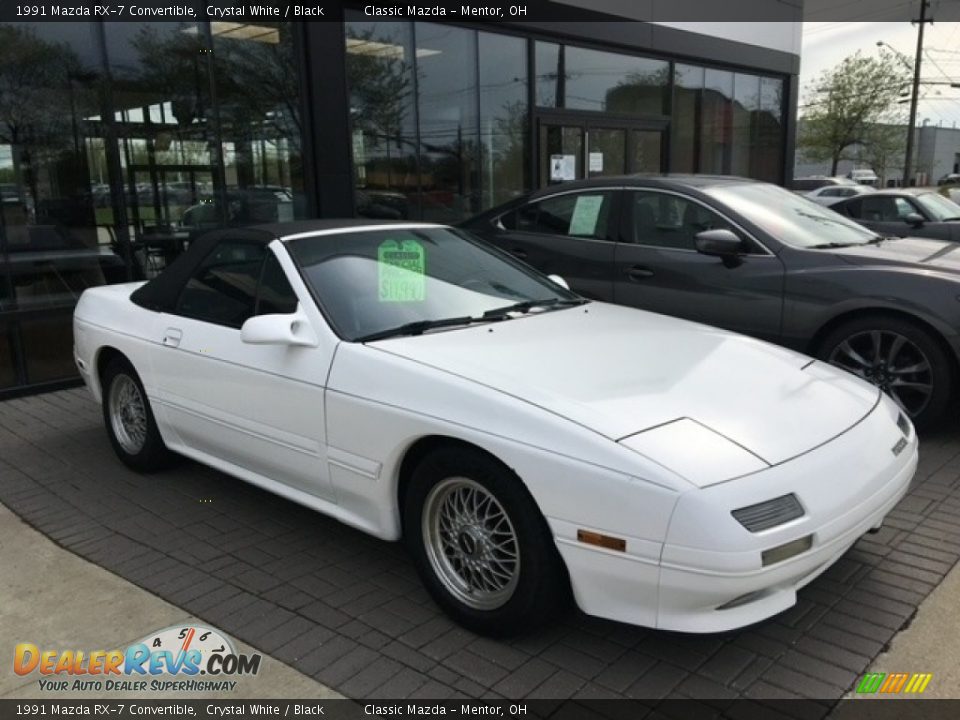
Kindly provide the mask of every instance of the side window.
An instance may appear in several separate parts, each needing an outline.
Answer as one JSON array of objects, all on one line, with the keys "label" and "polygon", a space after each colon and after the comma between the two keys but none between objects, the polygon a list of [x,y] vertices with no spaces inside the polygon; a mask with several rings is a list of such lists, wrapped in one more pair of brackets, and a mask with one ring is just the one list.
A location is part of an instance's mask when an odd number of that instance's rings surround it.
[{"label": "side window", "polygon": [[239,328],[243,322],[254,314],[257,288],[266,251],[262,244],[233,241],[221,241],[207,256],[184,286],[177,303],[177,313],[184,316],[221,325]]},{"label": "side window", "polygon": [[904,219],[909,215],[913,213],[919,213],[919,210],[908,200],[904,198],[899,197],[895,198],[897,219]]},{"label": "side window", "polygon": [[644,245],[674,249],[696,250],[695,237],[700,232],[713,229],[727,229],[741,235],[737,230],[717,214],[700,204],[682,197],[663,193],[649,192],[634,192],[633,197],[633,242]]},{"label": "side window", "polygon": [[915,211],[910,202],[902,198],[885,196],[864,198],[862,202],[862,219],[870,221],[898,221]]},{"label": "side window", "polygon": [[498,219],[505,230],[526,231],[535,231],[538,203],[533,203],[524,205],[517,209],[503,215]]},{"label": "side window", "polygon": [[263,265],[257,297],[255,315],[272,314],[289,314],[296,311],[298,302],[297,298],[276,256],[268,249]]},{"label": "side window", "polygon": [[613,199],[613,192],[585,192],[583,193],[570,193],[545,199],[536,204],[538,210],[535,223],[529,231],[543,234],[560,235],[598,239],[609,239],[608,230]]},{"label": "side window", "polygon": [[863,199],[858,199],[845,204],[842,209],[844,213],[853,218],[862,219],[863,215],[862,216],[863,211],[862,207]]}]

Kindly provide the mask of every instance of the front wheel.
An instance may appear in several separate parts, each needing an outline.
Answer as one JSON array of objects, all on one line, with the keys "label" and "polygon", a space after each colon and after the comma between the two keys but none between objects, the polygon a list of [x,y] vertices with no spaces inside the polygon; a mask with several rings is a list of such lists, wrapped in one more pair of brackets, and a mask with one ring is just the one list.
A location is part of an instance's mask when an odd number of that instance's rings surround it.
[{"label": "front wheel", "polygon": [[143,386],[135,370],[126,360],[117,357],[108,364],[102,375],[103,409],[104,421],[112,447],[120,460],[129,467],[140,472],[151,472],[164,468],[172,458],[161,437]]},{"label": "front wheel", "polygon": [[949,357],[934,337],[922,327],[901,318],[878,316],[869,316],[846,322],[833,330],[823,339],[817,356],[831,364],[855,374],[877,386],[891,397],[911,419],[918,428],[927,429],[934,427],[943,420],[953,397],[953,368]]},{"label": "front wheel", "polygon": [[405,499],[404,514],[405,539],[422,580],[435,601],[458,622],[479,634],[507,636],[542,623],[564,605],[569,593],[562,563],[551,533],[533,498],[515,475],[493,459],[471,448],[450,446],[431,453],[414,471]]}]

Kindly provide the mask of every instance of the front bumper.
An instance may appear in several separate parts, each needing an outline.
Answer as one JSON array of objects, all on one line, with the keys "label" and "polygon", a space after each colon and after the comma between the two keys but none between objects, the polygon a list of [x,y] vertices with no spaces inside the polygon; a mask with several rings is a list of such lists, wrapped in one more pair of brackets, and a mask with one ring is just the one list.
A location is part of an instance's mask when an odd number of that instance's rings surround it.
[{"label": "front bumper", "polygon": [[[627,537],[627,551],[622,553],[590,547],[558,537],[558,546],[568,567],[576,599],[585,612],[629,623],[687,632],[721,632],[761,621],[794,605],[797,591],[831,566],[867,531],[878,526],[907,491],[918,461],[918,442],[912,429],[906,446],[896,456],[891,450],[902,436],[895,424],[896,412],[884,398],[867,418],[843,435],[799,457],[769,469],[719,485],[684,493],[678,502],[658,558],[648,541],[634,543]],[[805,510],[805,516],[759,533],[750,533],[731,517],[731,510],[792,492],[798,496]],[[790,558],[763,566],[763,551],[809,536],[812,547]]]}]

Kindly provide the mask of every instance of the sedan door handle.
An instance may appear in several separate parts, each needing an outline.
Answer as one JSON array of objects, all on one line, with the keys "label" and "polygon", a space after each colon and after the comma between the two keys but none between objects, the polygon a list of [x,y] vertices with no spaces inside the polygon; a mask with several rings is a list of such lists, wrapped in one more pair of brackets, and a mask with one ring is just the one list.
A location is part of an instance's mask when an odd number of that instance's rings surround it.
[{"label": "sedan door handle", "polygon": [[648,268],[636,265],[628,268],[626,271],[626,275],[632,280],[637,281],[652,277],[654,276],[654,272]]},{"label": "sedan door handle", "polygon": [[514,248],[509,251],[515,257],[522,260],[527,258],[528,254],[526,251],[520,248]]},{"label": "sedan door handle", "polygon": [[180,329],[172,328],[167,328],[164,333],[162,343],[164,346],[177,348],[179,346],[182,336],[182,332]]}]

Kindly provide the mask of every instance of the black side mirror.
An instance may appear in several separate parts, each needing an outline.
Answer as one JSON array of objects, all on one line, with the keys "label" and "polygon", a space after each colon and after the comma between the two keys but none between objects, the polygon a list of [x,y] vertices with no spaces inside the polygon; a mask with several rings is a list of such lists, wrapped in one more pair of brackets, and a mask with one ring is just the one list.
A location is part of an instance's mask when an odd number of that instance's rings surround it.
[{"label": "black side mirror", "polygon": [[912,227],[917,228],[921,227],[925,222],[925,218],[918,213],[914,212],[905,216],[904,219],[905,222]]},{"label": "black side mirror", "polygon": [[705,255],[729,259],[735,258],[743,251],[743,244],[740,238],[733,232],[727,229],[713,229],[697,233],[695,237],[695,243],[697,251]]}]

